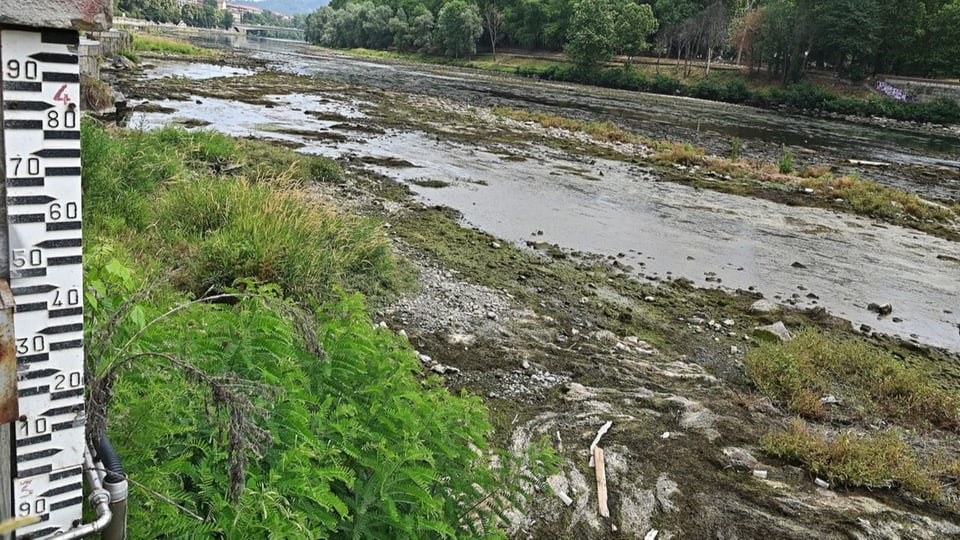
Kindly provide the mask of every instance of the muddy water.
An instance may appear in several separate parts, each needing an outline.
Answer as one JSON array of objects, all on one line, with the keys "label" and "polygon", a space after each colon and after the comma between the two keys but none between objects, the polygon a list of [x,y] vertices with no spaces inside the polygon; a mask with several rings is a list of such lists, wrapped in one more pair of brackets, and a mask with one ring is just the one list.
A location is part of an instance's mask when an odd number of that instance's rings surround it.
[{"label": "muddy water", "polygon": [[[876,181],[936,199],[960,201],[960,178],[937,173],[938,169],[960,170],[960,126],[933,132],[918,132],[904,127],[883,127],[808,117],[708,101],[546,82],[537,82],[475,70],[366,61],[336,54],[293,42],[269,40],[244,40],[241,46],[274,63],[277,69],[365,86],[452,98],[469,105],[504,106],[545,111],[592,121],[611,120],[628,129],[658,139],[691,141],[721,155],[729,153],[732,137],[741,138],[743,155],[775,161],[786,144],[798,164],[828,163],[836,166],[840,173],[859,172]],[[890,164],[889,168],[855,171],[846,161],[850,159],[877,161]],[[933,180],[909,170],[907,166],[926,167]]]},{"label": "muddy water", "polygon": [[[321,134],[332,131],[334,123],[303,114],[321,109],[362,121],[365,104],[332,96],[288,95],[268,97],[277,104],[270,108],[209,98],[157,103],[179,110],[174,116],[210,121],[213,128],[236,135],[278,138],[304,143],[302,151],[335,157],[356,156],[390,157],[410,161],[415,167],[380,171],[410,183],[423,201],[458,208],[467,222],[512,242],[545,241],[571,249],[614,256],[642,278],[686,277],[701,285],[756,289],[766,295],[803,306],[822,306],[855,324],[960,352],[960,245],[923,234],[825,210],[785,207],[770,202],[695,190],[675,183],[661,182],[641,167],[610,161],[584,162],[535,144],[510,149],[526,157],[525,161],[505,160],[501,151],[451,142],[416,132],[391,132],[381,135],[342,132],[348,139],[334,142]],[[146,114],[133,118],[132,125],[153,126],[171,121],[170,115]],[[893,304],[893,316],[879,319],[865,308],[869,302]],[[422,188],[416,182],[436,179],[450,184],[443,188]],[[316,59],[296,57],[293,68],[303,70]],[[397,66],[367,67],[350,71],[397,71]],[[306,130],[322,135],[317,137],[287,134],[283,130]]]}]

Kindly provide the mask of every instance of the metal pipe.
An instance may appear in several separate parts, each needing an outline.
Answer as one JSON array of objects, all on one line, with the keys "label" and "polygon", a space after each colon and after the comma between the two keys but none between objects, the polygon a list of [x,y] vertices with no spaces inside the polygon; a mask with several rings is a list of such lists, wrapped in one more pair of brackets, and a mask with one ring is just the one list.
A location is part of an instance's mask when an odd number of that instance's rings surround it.
[{"label": "metal pipe", "polygon": [[127,507],[128,485],[126,474],[108,473],[105,478],[103,486],[110,495],[109,509],[112,514],[112,518],[101,533],[101,540],[127,540]]},{"label": "metal pipe", "polygon": [[57,540],[74,540],[97,532],[103,529],[111,522],[112,516],[110,508],[110,493],[104,489],[92,459],[92,452],[88,447],[84,457],[84,471],[91,486],[92,491],[88,498],[88,502],[95,510],[98,517],[95,521],[84,524],[79,527],[69,530],[57,536]]}]

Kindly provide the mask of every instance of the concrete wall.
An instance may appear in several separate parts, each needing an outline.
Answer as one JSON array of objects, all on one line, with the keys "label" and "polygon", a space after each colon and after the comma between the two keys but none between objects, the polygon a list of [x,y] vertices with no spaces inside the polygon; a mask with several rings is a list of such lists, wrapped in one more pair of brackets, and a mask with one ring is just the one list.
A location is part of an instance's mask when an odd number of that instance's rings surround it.
[{"label": "concrete wall", "polygon": [[81,35],[79,48],[80,64],[80,71],[83,76],[99,79],[100,75],[100,64],[104,58],[118,54],[121,50],[132,49],[132,36],[125,31],[115,30],[96,32],[87,32]]},{"label": "concrete wall", "polygon": [[951,99],[960,103],[960,83],[955,83],[907,78],[885,78],[886,82],[904,91],[911,97],[923,102],[929,102],[941,97]]},{"label": "concrete wall", "polygon": [[72,29],[79,31],[98,31],[110,28],[112,17],[112,0],[1,0],[0,5],[0,24],[24,26],[38,28]]}]

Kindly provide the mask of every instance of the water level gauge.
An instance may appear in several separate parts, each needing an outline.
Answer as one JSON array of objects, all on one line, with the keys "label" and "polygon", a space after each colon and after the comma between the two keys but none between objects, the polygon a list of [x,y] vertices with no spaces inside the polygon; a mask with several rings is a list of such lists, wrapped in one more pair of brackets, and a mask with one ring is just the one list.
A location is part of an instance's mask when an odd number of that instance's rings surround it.
[{"label": "water level gauge", "polygon": [[14,425],[15,446],[13,494],[15,515],[40,515],[41,522],[17,531],[17,539],[45,537],[70,528],[81,519],[83,454],[85,448],[84,425],[81,192],[78,34],[73,31],[49,30],[28,31],[0,29],[7,227],[9,242],[10,285],[16,307],[14,317],[19,416]]}]

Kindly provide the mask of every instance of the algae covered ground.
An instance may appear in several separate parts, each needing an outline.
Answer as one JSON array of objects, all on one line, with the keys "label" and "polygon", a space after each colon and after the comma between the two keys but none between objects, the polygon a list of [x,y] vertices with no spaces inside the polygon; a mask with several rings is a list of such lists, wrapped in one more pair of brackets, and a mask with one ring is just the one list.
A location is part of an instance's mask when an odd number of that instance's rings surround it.
[{"label": "algae covered ground", "polygon": [[[448,188],[398,180],[397,170],[416,172],[417,155],[405,160],[375,158],[349,149],[337,161],[343,175],[316,174],[303,190],[318,201],[334,201],[343,211],[374,219],[417,283],[367,289],[371,321],[395,332],[414,348],[422,372],[441,376],[448,390],[481,397],[489,413],[491,446],[518,453],[538,443],[547,444],[562,461],[541,479],[501,478],[524,488],[526,503],[504,513],[507,535],[516,538],[936,538],[960,535],[958,445],[960,371],[956,353],[854,329],[816,305],[757,304],[762,295],[747,289],[706,289],[668,275],[644,275],[628,262],[632,254],[604,256],[564,249],[532,232],[527,242],[511,242],[469,225],[455,209],[426,202],[413,190]],[[737,178],[730,163],[718,174],[699,161],[703,154],[680,146],[671,161],[662,156],[676,148],[571,118],[564,126],[490,107],[470,107],[435,96],[405,93],[324,78],[269,71],[252,76],[198,81],[182,79],[130,80],[123,91],[131,98],[175,105],[181,100],[242,103],[260,108],[265,116],[281,102],[332,125],[323,129],[264,126],[276,143],[321,153],[322,146],[360,148],[374,135],[417,131],[427,140],[471,141],[515,163],[530,159],[523,146],[531,140],[581,161],[575,172],[588,182],[597,182],[595,159],[634,162],[661,179],[730,191],[744,197],[761,195],[787,205],[827,206],[842,212],[856,211],[832,198],[804,193],[801,178],[757,169],[751,177]],[[598,430],[608,420],[613,426],[600,442],[605,452],[610,518],[598,516],[594,470],[588,463],[588,449]],[[905,223],[955,241],[956,215],[912,217],[901,212],[871,219]],[[838,367],[871,369],[877,382],[860,384]],[[796,337],[787,342],[756,328],[781,322]],[[212,128],[231,132],[227,118],[210,118]],[[264,167],[277,157],[263,154]],[[800,407],[791,397],[806,396]]]}]

